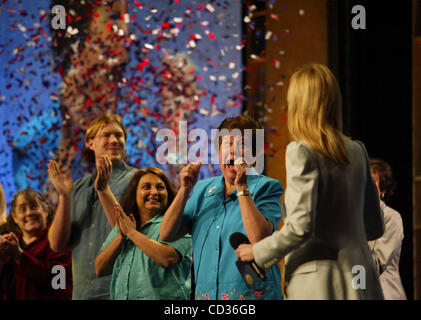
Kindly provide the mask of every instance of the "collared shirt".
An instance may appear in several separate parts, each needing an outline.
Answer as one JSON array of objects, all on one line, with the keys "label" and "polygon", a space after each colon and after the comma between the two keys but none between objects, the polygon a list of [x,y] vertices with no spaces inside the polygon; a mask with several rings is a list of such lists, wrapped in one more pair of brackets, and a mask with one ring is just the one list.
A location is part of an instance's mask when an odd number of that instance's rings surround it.
[{"label": "collared shirt", "polygon": [[[19,244],[24,249],[18,264],[14,263],[8,256],[3,271],[0,275],[0,299],[33,300],[70,300],[72,295],[71,260],[71,248],[69,247],[66,251],[59,253],[52,251],[49,245],[47,235],[49,227],[47,227],[39,236],[36,240],[24,247],[21,239]],[[58,265],[65,268],[58,270],[57,276],[61,279],[57,279],[58,288],[53,288],[53,279],[56,275],[56,270],[53,274],[53,268]]]},{"label": "collared shirt", "polygon": [[[94,184],[97,172],[86,177],[79,179],[75,184],[72,196],[71,215],[71,233],[73,280],[73,299],[77,300],[94,299],[109,299],[109,287],[112,276],[107,276],[98,278],[95,272],[94,262],[101,246],[111,230],[111,227],[97,195]],[[132,177],[137,169],[127,166],[123,161],[115,168],[113,168],[111,179],[109,184],[112,191],[118,201],[121,200]]]},{"label": "collared shirt", "polygon": [[379,278],[385,300],[407,300],[406,295],[401,280],[399,269],[399,265],[402,243],[404,236],[402,219],[399,213],[395,210],[389,207],[382,201],[380,201],[380,206],[384,214],[384,225],[385,223],[384,233],[381,237],[373,241],[368,241],[373,257],[374,261],[380,274]]},{"label": "collared shirt", "polygon": [[[189,299],[191,286],[192,244],[190,235],[186,235],[175,242],[167,243],[171,246],[180,254],[181,258],[177,264],[167,268],[159,266],[129,239],[125,236],[120,252],[115,261],[112,276],[110,291],[111,299],[116,300],[176,300],[181,299],[185,300]],[[160,225],[164,215],[157,215],[150,220],[138,231],[151,239],[165,243],[167,242],[159,241]],[[101,251],[107,247],[119,232],[116,225],[113,229],[102,246]]]},{"label": "collared shirt", "polygon": [[[183,215],[183,223],[191,228],[193,247],[194,269],[196,286],[195,295],[196,299],[224,300],[233,299],[282,299],[280,270],[278,264],[265,271],[267,280],[257,282],[250,290],[246,285],[236,265],[237,258],[234,250],[229,241],[231,235],[235,232],[246,234],[242,220],[240,207],[235,190],[225,199],[224,176],[219,176],[199,181],[195,186],[191,197],[187,203]],[[255,205],[262,215],[273,224],[275,230],[280,222],[281,215],[280,198],[283,191],[281,182],[261,175],[248,175],[248,185]]]}]

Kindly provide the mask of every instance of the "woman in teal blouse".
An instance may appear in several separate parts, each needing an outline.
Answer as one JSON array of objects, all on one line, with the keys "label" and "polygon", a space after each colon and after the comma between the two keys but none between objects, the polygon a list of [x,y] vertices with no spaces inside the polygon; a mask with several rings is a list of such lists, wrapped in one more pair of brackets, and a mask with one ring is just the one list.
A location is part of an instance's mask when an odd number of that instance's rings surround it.
[{"label": "woman in teal blouse", "polygon": [[[251,151],[248,143],[228,134],[224,135],[221,130],[226,129],[232,132],[237,128],[244,137],[245,129],[254,129],[253,142],[256,137],[256,129],[261,128],[252,118],[245,116],[224,119],[219,128],[219,157],[221,170],[223,175],[202,180],[196,183],[201,164],[189,164],[180,171],[180,188],[175,199],[165,215],[161,225],[161,240],[173,241],[188,233],[192,234],[195,283],[195,298],[207,300],[256,299],[282,299],[280,270],[277,264],[265,272],[267,281],[258,281],[249,289],[236,266],[237,257],[229,239],[234,232],[246,234],[251,243],[259,241],[277,229],[281,216],[280,196],[284,192],[280,182],[260,174],[243,163],[247,153]],[[251,174],[246,174],[247,169],[251,169]],[[255,148],[252,155],[256,155]]]},{"label": "woman in teal blouse", "polygon": [[111,299],[120,300],[134,300],[189,299],[191,284],[190,273],[192,262],[191,257],[192,253],[191,236],[185,236],[170,244],[160,241],[159,237],[160,225],[164,214],[177,193],[162,170],[155,168],[139,169],[134,175],[121,202],[121,206],[117,203],[107,182],[110,175],[111,164],[105,155],[101,161],[98,172],[103,182],[98,184],[97,190],[99,198],[104,209],[113,211],[116,218],[116,225],[105,241],[95,261],[95,269],[98,276],[112,274],[110,291]]}]

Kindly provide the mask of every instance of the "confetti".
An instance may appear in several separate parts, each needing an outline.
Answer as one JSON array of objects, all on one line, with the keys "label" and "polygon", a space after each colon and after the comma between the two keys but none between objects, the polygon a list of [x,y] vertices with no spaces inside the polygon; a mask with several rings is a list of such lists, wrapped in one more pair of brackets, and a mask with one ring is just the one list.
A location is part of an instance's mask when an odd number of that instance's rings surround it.
[{"label": "confetti", "polygon": [[[104,21],[99,11],[94,11],[91,16],[79,8],[73,7],[66,11],[66,29],[51,31],[47,10],[50,0],[39,0],[31,7],[18,6],[22,0],[8,0],[1,6],[7,14],[2,21],[11,36],[0,39],[0,56],[4,57],[7,79],[3,85],[0,81],[0,106],[6,115],[13,105],[13,117],[7,116],[2,122],[4,139],[0,143],[1,159],[7,169],[0,169],[3,185],[10,184],[9,193],[16,190],[12,160],[12,145],[19,140],[21,144],[15,149],[25,155],[22,164],[23,177],[28,176],[29,184],[39,190],[45,189],[45,165],[50,158],[60,156],[57,150],[63,126],[71,126],[74,137],[66,145],[64,160],[73,162],[74,177],[79,177],[91,170],[80,158],[80,151],[83,147],[83,130],[92,118],[100,112],[116,110],[121,115],[130,134],[126,146],[129,164],[143,167],[156,166],[154,136],[160,127],[173,127],[175,121],[182,119],[206,129],[217,127],[224,116],[239,114],[244,97],[235,97],[241,86],[242,64],[241,55],[246,43],[241,38],[240,10],[236,2],[221,2],[173,1],[164,3],[128,0],[129,12],[117,12],[110,21]],[[183,51],[193,62],[196,67],[181,76],[176,72],[171,73],[171,83],[166,84],[163,62],[166,56],[176,56]],[[75,107],[75,114],[81,117],[80,123],[74,124],[74,113],[60,111],[60,106],[66,103]],[[93,28],[104,28],[105,34],[88,34],[83,23],[90,20]],[[204,175],[215,175],[219,168],[204,167]],[[29,133],[15,138],[11,133],[22,131]],[[176,173],[178,169],[171,167],[162,167]],[[65,102],[62,92],[69,92]],[[174,68],[185,68],[183,63]],[[233,101],[229,106],[225,101]]]}]

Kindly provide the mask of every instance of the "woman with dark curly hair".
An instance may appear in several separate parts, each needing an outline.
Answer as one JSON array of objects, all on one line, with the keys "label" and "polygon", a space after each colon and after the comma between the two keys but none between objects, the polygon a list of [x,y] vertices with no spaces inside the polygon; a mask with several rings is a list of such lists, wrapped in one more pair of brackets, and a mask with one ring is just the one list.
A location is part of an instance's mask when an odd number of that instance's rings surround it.
[{"label": "woman with dark curly hair", "polygon": [[373,257],[380,275],[380,282],[385,300],[406,300],[406,295],[401,282],[399,271],[399,262],[400,258],[402,241],[404,237],[402,219],[400,213],[385,204],[394,194],[396,189],[396,185],[390,165],[386,162],[380,159],[371,158],[370,161],[371,172],[380,196],[380,205],[383,211],[384,215],[385,230],[383,236],[373,241],[369,242]]}]

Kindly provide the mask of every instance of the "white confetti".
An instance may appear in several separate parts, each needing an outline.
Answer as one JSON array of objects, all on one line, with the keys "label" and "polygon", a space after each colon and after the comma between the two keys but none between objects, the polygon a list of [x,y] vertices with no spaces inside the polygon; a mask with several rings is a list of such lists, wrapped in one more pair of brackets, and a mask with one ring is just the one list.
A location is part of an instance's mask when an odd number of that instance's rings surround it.
[{"label": "white confetti", "polygon": [[206,7],[207,10],[212,13],[216,10],[214,8],[211,4],[207,4]]},{"label": "white confetti", "polygon": [[124,21],[125,23],[129,23],[130,21],[130,17],[128,13],[125,13],[124,16]]}]

